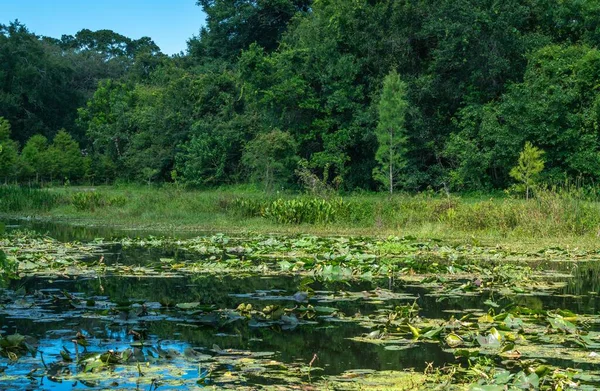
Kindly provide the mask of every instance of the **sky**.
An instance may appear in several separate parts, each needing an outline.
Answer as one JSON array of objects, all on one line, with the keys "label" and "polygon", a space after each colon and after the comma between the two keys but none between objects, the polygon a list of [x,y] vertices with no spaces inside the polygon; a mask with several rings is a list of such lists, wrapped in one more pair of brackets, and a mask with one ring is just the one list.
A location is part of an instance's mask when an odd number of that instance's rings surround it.
[{"label": "sky", "polygon": [[185,51],[187,40],[198,33],[204,22],[205,15],[200,7],[196,5],[196,0],[0,0],[0,24],[7,24],[17,19],[35,34],[59,38],[64,34],[73,35],[80,30],[86,28],[92,30],[108,29],[133,39],[149,36],[161,48],[162,52],[169,55]]}]

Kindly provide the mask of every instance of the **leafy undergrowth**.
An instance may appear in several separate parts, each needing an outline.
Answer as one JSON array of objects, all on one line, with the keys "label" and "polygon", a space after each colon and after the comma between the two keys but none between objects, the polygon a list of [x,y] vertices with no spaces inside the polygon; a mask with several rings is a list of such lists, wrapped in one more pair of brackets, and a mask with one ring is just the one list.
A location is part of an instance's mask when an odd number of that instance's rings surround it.
[{"label": "leafy undergrowth", "polygon": [[[600,382],[600,317],[595,310],[597,271],[598,252],[549,248],[542,251],[519,253],[476,245],[452,246],[441,242],[392,237],[385,239],[270,236],[232,237],[217,235],[184,240],[151,237],[143,238],[98,239],[89,243],[64,243],[28,232],[14,232],[0,239],[0,250],[7,254],[2,264],[14,266],[2,270],[7,288],[0,291],[0,320],[5,326],[0,332],[0,387],[21,388],[34,384],[44,389],[43,380],[85,385],[93,389],[143,387],[151,389],[188,389],[210,387],[228,389],[281,389],[384,390],[435,389],[506,390],[512,389],[575,390],[596,389]],[[20,335],[20,330],[29,330],[32,335]]]}]

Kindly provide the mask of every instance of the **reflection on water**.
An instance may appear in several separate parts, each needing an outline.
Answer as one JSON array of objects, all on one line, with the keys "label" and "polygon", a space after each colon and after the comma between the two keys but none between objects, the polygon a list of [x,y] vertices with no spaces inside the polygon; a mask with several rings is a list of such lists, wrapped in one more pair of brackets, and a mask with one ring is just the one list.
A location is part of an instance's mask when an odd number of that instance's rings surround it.
[{"label": "reflection on water", "polygon": [[204,234],[202,231],[188,231],[184,232],[171,230],[133,229],[119,228],[80,224],[82,225],[74,225],[69,223],[57,221],[34,219],[10,219],[2,222],[6,231],[27,229],[32,230],[41,234],[45,234],[57,240],[65,242],[72,241],[80,241],[82,242],[91,241],[97,238],[130,237],[161,236],[176,236],[182,238],[189,238]]},{"label": "reflection on water", "polygon": [[[92,278],[63,278],[54,280],[38,277],[30,277],[12,281],[6,289],[0,291],[0,333],[7,335],[18,333],[37,338],[45,363],[38,357],[21,358],[17,364],[0,358],[0,366],[9,380],[0,377],[0,389],[104,389],[107,385],[101,381],[89,383],[78,381],[53,382],[51,378],[30,376],[30,371],[62,360],[61,351],[74,355],[77,332],[84,337],[88,346],[83,351],[101,353],[111,350],[122,352],[143,341],[139,360],[145,363],[161,357],[178,368],[182,379],[197,379],[206,370],[232,371],[232,364],[218,358],[228,349],[247,352],[270,352],[268,358],[285,363],[307,365],[316,353],[318,358],[315,366],[324,369],[319,375],[336,375],[350,369],[397,370],[409,368],[423,370],[431,361],[438,367],[456,361],[452,355],[443,351],[438,343],[424,343],[402,350],[388,350],[377,344],[356,342],[349,339],[370,332],[358,322],[344,322],[343,318],[356,318],[416,302],[423,318],[446,319],[452,314],[486,310],[486,301],[494,301],[501,308],[518,305],[536,310],[567,309],[579,314],[599,314],[600,266],[598,262],[539,262],[531,266],[536,270],[563,272],[563,277],[548,276],[548,280],[565,282],[564,287],[554,292],[543,291],[501,296],[488,291],[479,294],[442,297],[426,287],[387,280],[343,282],[313,282],[310,287],[315,291],[306,304],[294,296],[303,284],[303,277],[277,276],[186,275],[172,278],[107,276]],[[148,235],[150,232],[136,232],[35,221],[6,221],[6,229],[31,229],[63,241],[88,241],[101,237]],[[242,302],[258,309],[273,305],[292,310],[305,305],[333,307],[342,317],[336,318],[322,314],[306,319],[292,319],[288,325],[277,322],[257,322],[232,313]],[[107,265],[147,265],[168,258],[178,261],[193,260],[194,255],[183,251],[121,246],[112,244],[105,247],[104,258]],[[377,301],[364,294],[389,288],[394,294],[389,299]],[[200,363],[183,356],[191,350],[208,358]],[[121,380],[120,387],[136,387],[136,381],[131,378]],[[250,384],[260,384],[273,381],[248,377]],[[180,303],[198,303],[188,308],[176,308]],[[174,377],[166,370],[154,376]],[[172,357],[164,358],[163,352],[175,352]],[[73,364],[69,370],[78,371]]]},{"label": "reflection on water", "polygon": [[[100,279],[52,280],[40,278],[28,278],[11,283],[8,293],[19,296],[0,311],[0,321],[3,333],[10,334],[17,332],[40,339],[40,348],[47,360],[58,359],[63,346],[73,347],[72,340],[76,332],[81,331],[86,335],[93,350],[100,352],[112,349],[122,351],[135,341],[135,333],[143,334],[150,345],[170,346],[181,353],[187,346],[206,352],[216,344],[221,348],[258,352],[275,352],[275,359],[285,362],[309,362],[314,354],[318,355],[318,366],[324,369],[323,374],[339,374],[349,369],[366,369],[385,370],[409,368],[423,369],[427,362],[434,361],[438,366],[452,361],[452,356],[442,352],[438,345],[430,344],[398,352],[386,350],[380,346],[355,342],[348,339],[368,331],[354,323],[334,323],[329,319],[316,319],[289,330],[276,326],[252,326],[246,319],[223,325],[202,323],[200,314],[166,307],[161,302],[183,303],[194,302],[214,305],[219,308],[235,308],[242,303],[249,303],[258,308],[277,304],[289,309],[299,304],[292,299],[301,280],[293,277],[262,278],[258,277],[243,278],[204,276],[165,279],[153,278],[109,277]],[[345,314],[370,313],[382,307],[391,308],[398,304],[406,304],[407,300],[391,300],[382,306],[358,300],[325,303],[333,306]],[[314,284],[317,293],[309,302],[318,306],[318,300],[333,293],[330,289],[336,287]],[[349,287],[357,291],[378,289],[379,284],[365,282]],[[24,373],[31,366],[15,365],[16,373]],[[64,291],[73,299],[67,301]]]}]

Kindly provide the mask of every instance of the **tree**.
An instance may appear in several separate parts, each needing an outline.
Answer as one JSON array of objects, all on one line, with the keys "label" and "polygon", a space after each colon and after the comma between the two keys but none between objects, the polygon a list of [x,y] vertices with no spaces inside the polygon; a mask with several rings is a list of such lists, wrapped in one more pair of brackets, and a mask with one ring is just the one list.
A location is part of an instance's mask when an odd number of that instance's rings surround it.
[{"label": "tree", "polygon": [[456,117],[456,123],[459,130],[449,137],[445,153],[451,164],[451,176],[455,185],[471,188],[506,188],[511,180],[509,172],[527,140],[544,150],[545,167],[543,176],[546,183],[555,184],[562,182],[567,177],[575,177],[596,182],[600,179],[600,140],[598,129],[600,122],[600,96],[595,88],[600,82],[600,50],[583,45],[560,46],[550,45],[532,53],[522,82],[511,84],[501,98],[483,105],[470,105],[459,111]]},{"label": "tree", "polygon": [[533,146],[529,141],[525,143],[524,150],[520,153],[517,166],[513,167],[510,172],[510,176],[521,183],[526,189],[526,199],[529,199],[530,189],[536,184],[538,176],[544,168],[543,151]]},{"label": "tree", "polygon": [[177,149],[175,169],[181,176],[182,182],[194,186],[220,185],[234,182],[240,179],[241,170],[241,160],[245,143],[258,133],[256,122],[256,114],[246,110],[243,94],[238,78],[233,72],[224,71],[220,73],[210,72],[196,76],[193,85],[193,111],[192,122],[188,129],[189,140],[180,144]]},{"label": "tree", "polygon": [[48,158],[47,147],[48,149],[48,141],[46,137],[38,134],[31,137],[24,146],[21,155],[22,164],[24,171],[22,175],[28,179],[35,175],[35,181],[38,182],[42,178],[49,173],[49,169],[50,162]]},{"label": "tree", "polygon": [[134,40],[117,33],[111,30],[104,30],[92,31],[88,29],[81,29],[75,36],[67,35],[63,35],[58,43],[62,49],[73,49],[80,52],[96,52],[104,56],[106,61],[117,58],[127,58],[133,60],[136,55],[142,52],[150,53],[156,55],[160,54],[160,48],[148,37],[143,37],[138,40]]},{"label": "tree", "polygon": [[300,157],[308,162],[307,168],[330,182],[343,183],[346,188],[372,188],[371,174],[373,169],[376,140],[373,131],[364,131],[375,127],[375,116],[371,106],[373,92],[369,83],[373,71],[365,59],[364,47],[353,47],[354,41],[368,39],[372,43],[376,41],[370,34],[376,21],[365,2],[336,1],[316,1],[310,12],[297,17],[283,37],[279,50],[271,54],[254,44],[240,57],[239,66],[245,84],[244,88],[250,107],[255,107],[261,114],[262,128],[275,128],[284,129],[292,135],[297,142]]},{"label": "tree", "polygon": [[199,37],[192,38],[188,43],[189,51],[192,57],[201,62],[209,60],[220,59],[233,63],[243,50],[247,49],[251,44],[256,43],[270,52],[277,48],[281,36],[287,28],[290,21],[297,13],[309,11],[312,0],[198,0],[197,4],[202,7],[207,16],[206,21],[207,27],[202,29]]},{"label": "tree", "polygon": [[243,157],[243,163],[252,171],[252,177],[263,182],[265,191],[270,192],[275,183],[288,181],[291,178],[298,159],[295,153],[297,146],[292,136],[289,133],[276,129],[268,133],[261,133],[254,139],[246,144]]},{"label": "tree", "polygon": [[10,121],[12,128],[12,138],[19,143],[24,143],[32,135],[38,133],[52,135],[55,129],[72,125],[76,111],[77,106],[84,102],[70,86],[71,72],[62,56],[56,54],[51,50],[51,46],[29,31],[21,24],[15,22],[8,25],[0,25],[0,115]]},{"label": "tree", "polygon": [[377,139],[379,144],[375,157],[379,165],[374,170],[374,178],[388,188],[392,195],[399,176],[406,163],[405,151],[407,139],[406,134],[406,130],[404,126],[406,113],[408,108],[407,93],[407,85],[401,79],[396,71],[392,71],[384,78],[383,88],[378,106],[379,120],[376,132]]},{"label": "tree", "polygon": [[18,144],[9,138],[11,132],[10,124],[7,120],[0,116],[0,177],[3,177],[7,181],[11,177],[15,177],[17,169],[18,149]]},{"label": "tree", "polygon": [[51,163],[51,173],[62,180],[72,180],[81,178],[84,173],[84,160],[82,156],[80,148],[76,141],[62,128],[55,136],[51,145],[48,150],[48,156]]}]

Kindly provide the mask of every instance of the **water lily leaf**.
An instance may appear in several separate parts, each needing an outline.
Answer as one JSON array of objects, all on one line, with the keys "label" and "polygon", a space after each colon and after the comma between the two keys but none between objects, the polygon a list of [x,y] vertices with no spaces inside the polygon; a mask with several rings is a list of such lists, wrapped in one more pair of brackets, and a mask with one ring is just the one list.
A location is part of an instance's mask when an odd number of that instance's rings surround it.
[{"label": "water lily leaf", "polygon": [[505,386],[501,385],[473,385],[468,389],[471,391],[504,391],[506,390]]},{"label": "water lily leaf", "polygon": [[499,308],[500,306],[500,305],[489,299],[482,304],[495,308]]},{"label": "water lily leaf", "polygon": [[223,354],[226,352],[218,346],[219,345],[213,344],[212,349],[215,353],[219,354]]},{"label": "water lily leaf", "polygon": [[198,302],[194,302],[190,303],[180,303],[176,304],[176,307],[183,310],[189,310],[198,308],[200,305],[200,303]]},{"label": "water lily leaf", "polygon": [[299,303],[308,301],[307,300],[309,295],[308,292],[299,292],[301,291],[297,292],[292,296],[293,300]]},{"label": "water lily leaf", "polygon": [[540,377],[544,376],[551,372],[551,368],[546,365],[540,365],[535,369],[535,373]]},{"label": "water lily leaf", "polygon": [[383,332],[379,330],[376,330],[369,333],[364,337],[367,339],[378,339],[382,337],[383,336]]},{"label": "water lily leaf", "polygon": [[281,271],[283,272],[287,272],[290,271],[293,265],[293,264],[289,262],[284,260],[284,261],[279,262],[279,266]]},{"label": "water lily leaf", "polygon": [[299,323],[298,318],[294,315],[292,314],[288,316],[287,315],[283,315],[281,316],[282,328],[284,330],[291,330],[297,327]]},{"label": "water lily leaf", "polygon": [[321,306],[314,306],[314,309],[316,312],[330,314],[338,311],[338,309],[337,308]]},{"label": "water lily leaf", "polygon": [[422,338],[427,339],[433,339],[437,337],[441,334],[444,329],[443,327],[438,327],[440,328],[436,328],[432,329],[421,335]]},{"label": "water lily leaf", "polygon": [[547,319],[550,324],[554,329],[565,332],[565,333],[569,333],[573,334],[577,332],[577,328],[574,324],[560,316],[555,316],[557,317],[548,317]]},{"label": "water lily leaf", "polygon": [[387,345],[383,348],[386,350],[393,351],[399,351],[409,349],[415,346],[413,345]]},{"label": "water lily leaf", "polygon": [[186,348],[185,348],[183,353],[185,358],[192,361],[205,361],[209,360],[213,357],[209,355],[202,354],[189,347],[188,347]]},{"label": "water lily leaf", "polygon": [[463,339],[459,336],[453,333],[449,334],[445,337],[445,342],[452,348],[458,347],[464,343]]},{"label": "water lily leaf", "polygon": [[513,375],[508,371],[498,371],[494,376],[493,382],[498,385],[503,385],[508,384],[513,377]]},{"label": "water lily leaf", "polygon": [[534,372],[527,376],[524,372],[519,372],[516,376],[514,383],[515,386],[521,389],[529,390],[530,389],[539,389],[540,377]]},{"label": "water lily leaf", "polygon": [[504,324],[507,328],[512,329],[518,329],[522,328],[524,323],[523,323],[522,319],[513,317],[513,315],[509,314],[505,317],[504,322]]},{"label": "water lily leaf", "polygon": [[85,372],[92,372],[100,368],[104,367],[104,362],[100,359],[100,355],[88,361],[86,361],[85,366]]},{"label": "water lily leaf", "polygon": [[0,347],[7,348],[15,348],[20,346],[25,340],[25,336],[18,334],[12,334],[14,335],[9,335],[4,338],[5,339],[0,340]]},{"label": "water lily leaf", "polygon": [[63,361],[68,362],[72,362],[73,360],[68,352],[64,350],[61,350],[60,352],[61,358],[62,356]]},{"label": "water lily leaf", "polygon": [[487,336],[477,335],[477,340],[481,347],[487,349],[492,349],[499,348],[501,345],[502,336],[500,334],[495,328],[492,328]]}]

